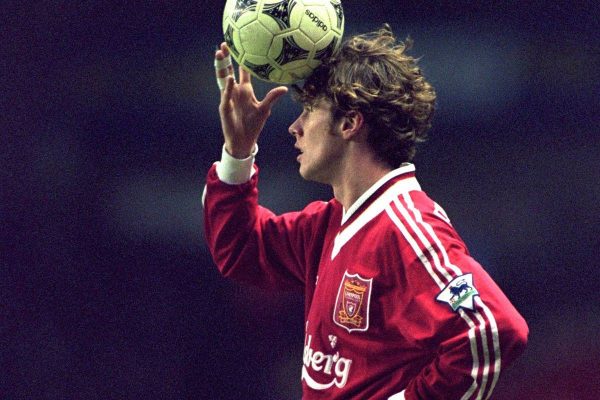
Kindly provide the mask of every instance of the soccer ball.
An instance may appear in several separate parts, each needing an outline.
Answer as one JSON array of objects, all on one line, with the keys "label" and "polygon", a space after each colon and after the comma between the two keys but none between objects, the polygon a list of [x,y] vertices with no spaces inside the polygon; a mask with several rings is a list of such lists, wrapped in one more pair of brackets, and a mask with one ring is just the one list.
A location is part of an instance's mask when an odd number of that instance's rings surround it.
[{"label": "soccer ball", "polygon": [[223,15],[223,30],[225,40],[234,59],[258,78],[274,83],[289,84],[305,79],[321,64],[322,60],[330,56],[339,48],[344,31],[344,16],[340,0],[227,0]]}]

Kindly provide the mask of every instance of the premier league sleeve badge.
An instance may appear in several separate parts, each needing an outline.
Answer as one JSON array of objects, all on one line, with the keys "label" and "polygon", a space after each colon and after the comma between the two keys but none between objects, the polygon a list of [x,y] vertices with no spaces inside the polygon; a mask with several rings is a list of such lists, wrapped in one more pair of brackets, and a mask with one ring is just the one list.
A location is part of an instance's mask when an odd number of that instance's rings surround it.
[{"label": "premier league sleeve badge", "polygon": [[357,274],[350,274],[346,270],[339,287],[333,314],[334,323],[350,332],[355,331],[366,331],[369,326],[369,316],[370,300],[372,289],[372,278],[366,279]]},{"label": "premier league sleeve badge", "polygon": [[460,308],[474,310],[474,297],[479,295],[479,294],[473,283],[473,277],[471,273],[463,275],[457,277],[448,284],[436,298],[437,301],[446,303],[451,307],[453,311],[457,311]]}]

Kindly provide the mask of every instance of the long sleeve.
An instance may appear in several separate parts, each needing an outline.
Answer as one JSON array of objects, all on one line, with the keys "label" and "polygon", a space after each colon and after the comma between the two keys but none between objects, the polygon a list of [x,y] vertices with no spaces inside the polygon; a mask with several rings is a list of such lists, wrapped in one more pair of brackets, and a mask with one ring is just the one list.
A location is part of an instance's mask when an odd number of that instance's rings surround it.
[{"label": "long sleeve", "polygon": [[205,234],[209,249],[219,270],[224,276],[240,281],[267,288],[302,289],[306,278],[306,266],[318,263],[318,258],[322,244],[315,225],[319,223],[323,210],[327,208],[327,203],[320,202],[312,203],[301,212],[288,213],[277,216],[267,209],[258,205],[258,168],[254,166],[254,171],[249,181],[239,184],[227,184],[220,179],[217,171],[218,163],[209,170],[205,191],[204,200]]},{"label": "long sleeve", "polygon": [[472,258],[440,208],[434,203],[406,195],[396,202],[390,210],[392,217],[402,229],[406,241],[404,254],[405,274],[402,280],[408,282],[404,295],[404,304],[398,311],[404,319],[412,322],[407,333],[418,346],[431,349],[432,359],[396,398],[415,400],[487,399],[491,394],[503,368],[508,365],[523,352],[527,341],[528,329],[524,320],[500,289],[478,263]]}]

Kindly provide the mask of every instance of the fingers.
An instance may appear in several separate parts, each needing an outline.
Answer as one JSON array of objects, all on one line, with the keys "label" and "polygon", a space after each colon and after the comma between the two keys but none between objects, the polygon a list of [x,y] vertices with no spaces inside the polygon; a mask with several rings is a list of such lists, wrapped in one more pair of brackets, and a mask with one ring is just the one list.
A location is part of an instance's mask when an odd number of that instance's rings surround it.
[{"label": "fingers", "polygon": [[[233,96],[234,90],[236,83],[234,71],[230,53],[226,43],[222,42],[216,51],[214,63],[217,83],[221,92],[221,104],[224,110],[231,106],[230,102]],[[240,84],[248,84],[244,90],[250,100],[264,112],[270,112],[272,107],[281,97],[287,93],[288,89],[284,86],[280,86],[269,91],[261,102],[258,102],[254,95],[251,85],[251,73],[245,69],[240,65],[239,70]]]},{"label": "fingers", "polygon": [[[227,46],[226,42],[222,42],[220,46],[223,54],[224,58],[229,58],[229,60],[231,60],[230,53],[228,46]],[[227,67],[227,72],[235,78],[234,73],[234,68],[231,61]]]},{"label": "fingers", "polygon": [[240,65],[239,68],[240,84],[249,83],[250,83],[251,79],[251,74]]},{"label": "fingers", "polygon": [[259,107],[265,111],[269,112],[275,103],[284,95],[288,92],[288,88],[284,86],[279,86],[269,91],[265,96]]},{"label": "fingers", "polygon": [[234,70],[228,48],[225,43],[222,43],[219,50],[215,51],[215,58],[214,63],[218,87],[222,92],[225,88],[227,83],[227,78],[230,76],[235,79],[234,74]]},{"label": "fingers", "polygon": [[230,54],[229,49],[226,43],[227,42],[222,42],[219,47],[221,48],[219,49],[223,52],[224,56],[228,56]]},{"label": "fingers", "polygon": [[233,75],[233,68],[230,56],[225,57],[222,53],[217,52],[215,55],[215,59],[214,63],[215,69],[216,74],[217,84],[220,90],[223,90],[225,86],[228,77]]},{"label": "fingers", "polygon": [[221,91],[221,105],[223,110],[225,110],[231,107],[231,105],[230,101],[232,97],[233,89],[235,81],[234,77],[232,76],[228,76],[225,78],[225,83],[223,88]]}]

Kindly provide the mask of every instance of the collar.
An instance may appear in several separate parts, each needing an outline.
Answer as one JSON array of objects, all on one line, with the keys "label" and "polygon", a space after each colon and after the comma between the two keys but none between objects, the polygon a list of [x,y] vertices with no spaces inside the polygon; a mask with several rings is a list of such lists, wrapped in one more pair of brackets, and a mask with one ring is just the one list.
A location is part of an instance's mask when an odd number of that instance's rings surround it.
[{"label": "collar", "polygon": [[360,230],[368,223],[379,215],[396,198],[400,195],[412,191],[417,191],[421,190],[420,186],[415,176],[415,170],[414,165],[408,163],[395,170],[391,171],[379,180],[362,195],[357,200],[342,217],[341,228],[334,240],[334,244],[331,255],[332,260],[337,256],[344,245]]}]

